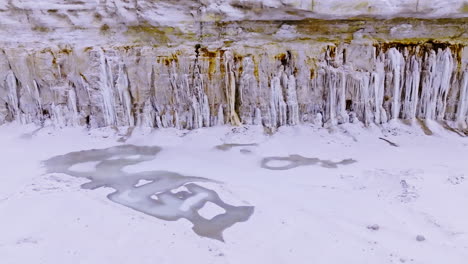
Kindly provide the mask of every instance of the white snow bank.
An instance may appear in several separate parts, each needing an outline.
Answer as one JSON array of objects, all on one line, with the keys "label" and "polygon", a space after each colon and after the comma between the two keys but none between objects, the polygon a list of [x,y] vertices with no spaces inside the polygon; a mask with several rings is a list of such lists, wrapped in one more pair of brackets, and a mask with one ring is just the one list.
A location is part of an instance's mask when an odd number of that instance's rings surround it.
[{"label": "white snow bank", "polygon": [[[262,135],[257,128],[216,127],[191,131],[157,130],[152,132],[136,130],[125,144],[159,145],[164,148],[155,160],[141,163],[138,167],[140,171],[165,170],[213,179],[225,183],[205,185],[217,192],[224,201],[238,205],[247,204],[255,207],[255,212],[247,222],[235,224],[224,232],[225,243],[197,236],[187,221],[168,222],[151,217],[109,201],[106,197],[110,189],[83,190],[79,186],[85,181],[62,174],[44,174],[39,162],[53,156],[79,150],[107,148],[118,144],[119,135],[109,129],[88,131],[77,129],[56,130],[45,128],[32,133],[36,128],[8,124],[0,127],[1,160],[0,191],[0,256],[5,264],[30,263],[39,260],[47,264],[70,263],[186,263],[194,260],[198,263],[358,263],[465,263],[468,256],[468,214],[464,207],[468,202],[468,164],[465,160],[468,154],[468,140],[441,128],[438,135],[426,136],[421,128],[403,125],[395,121],[389,126],[364,128],[358,124],[349,124],[326,130],[305,126],[283,127],[273,136]],[[287,156],[292,154],[334,161],[351,158],[358,162],[333,169],[312,165],[281,171],[266,170],[260,167],[260,160],[270,156]],[[225,151],[215,148],[224,143],[259,143],[247,154],[241,151],[242,147],[233,147]],[[417,235],[426,237],[424,241],[417,241]],[[398,147],[393,146],[379,137],[395,143]],[[216,212],[212,208],[203,214]]]}]

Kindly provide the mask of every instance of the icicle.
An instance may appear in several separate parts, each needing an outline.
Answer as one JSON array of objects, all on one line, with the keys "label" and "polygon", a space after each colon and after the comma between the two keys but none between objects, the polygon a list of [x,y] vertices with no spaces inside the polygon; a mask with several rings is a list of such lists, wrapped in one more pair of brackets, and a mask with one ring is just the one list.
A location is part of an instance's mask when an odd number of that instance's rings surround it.
[{"label": "icicle", "polygon": [[456,122],[458,126],[462,128],[466,128],[467,127],[467,123],[468,105],[467,106],[468,100],[468,71],[464,71],[462,79],[460,86],[460,94],[457,112],[456,115]]},{"label": "icicle", "polygon": [[387,123],[387,115],[385,109],[383,108],[384,90],[384,78],[385,74],[384,69],[384,64],[381,60],[381,58],[379,58],[376,63],[376,70],[372,74],[372,78],[373,82],[372,83],[375,112],[374,115],[374,121],[376,124]]},{"label": "icicle", "polygon": [[33,96],[36,101],[38,105],[39,109],[42,109],[42,101],[40,96],[39,89],[37,82],[34,79],[33,81],[33,86],[34,88],[33,92]]},{"label": "icicle", "polygon": [[141,124],[144,126],[153,128],[156,125],[155,122],[156,119],[154,110],[151,104],[150,99],[147,99],[147,100],[144,104],[141,116]]},{"label": "icicle", "polygon": [[57,63],[58,76],[62,76],[61,67],[60,63]]},{"label": "icicle", "polygon": [[448,93],[450,86],[450,81],[453,70],[453,59],[450,50],[448,49],[443,51],[439,50],[437,54],[432,49],[425,59],[427,64],[422,86],[423,90],[421,96],[421,108],[420,112],[426,120],[440,120],[444,118]]},{"label": "icicle", "polygon": [[337,119],[338,123],[345,123],[349,122],[349,118],[346,111],[346,76],[344,71],[339,72],[339,81],[337,87]]},{"label": "icicle", "polygon": [[217,125],[223,125],[225,124],[224,119],[224,114],[222,105],[219,105],[218,109],[217,118]]},{"label": "icicle", "polygon": [[284,101],[282,88],[281,83],[279,77],[274,77],[271,81],[271,97],[270,106],[272,125],[275,126],[281,126],[287,124],[287,106]]},{"label": "icicle", "polygon": [[129,90],[129,83],[127,75],[125,71],[125,66],[122,61],[119,65],[118,77],[116,81],[116,86],[119,96],[120,101],[122,104],[127,122],[128,126],[134,126],[134,119],[132,113],[132,107],[131,96]]},{"label": "icicle", "polygon": [[338,81],[336,72],[332,69],[328,71],[327,77],[327,82],[329,89],[327,100],[327,111],[329,115],[329,119],[327,124],[333,126],[337,125],[336,110],[337,100],[336,98]]},{"label": "icicle", "polygon": [[420,74],[421,71],[418,60],[414,57],[416,56],[411,56],[408,61],[406,66],[405,85],[405,96],[403,105],[402,118],[412,120],[416,118],[418,101],[419,101],[419,96]]},{"label": "icicle", "polygon": [[232,55],[229,53],[225,53],[224,65],[226,74],[225,76],[226,92],[225,90],[227,100],[228,102],[228,108],[230,121],[232,125],[240,125],[241,123],[239,118],[235,110],[236,88],[235,76],[232,67],[231,69]]},{"label": "icicle", "polygon": [[164,128],[161,118],[161,117],[160,115],[156,115],[155,117],[156,123],[156,127],[159,128]]},{"label": "icicle", "polygon": [[19,106],[17,90],[18,90],[17,84],[17,80],[13,72],[9,71],[6,76],[5,83],[5,84],[8,89],[8,102],[9,110],[13,115],[14,117],[18,118],[19,112]]},{"label": "icicle", "polygon": [[314,122],[314,124],[319,126],[323,126],[323,117],[321,113],[319,113],[315,116],[314,120],[313,124]]},{"label": "icicle", "polygon": [[288,119],[288,124],[293,125],[295,125],[299,123],[299,113],[297,97],[296,88],[296,80],[294,76],[290,75],[288,79],[287,86],[287,97]]},{"label": "icicle", "polygon": [[160,115],[161,119],[161,123],[163,128],[173,127],[172,122],[173,118],[171,114],[170,114],[168,109],[166,109],[164,113]]},{"label": "icicle", "polygon": [[66,113],[64,110],[62,105],[56,105],[53,103],[52,102],[51,109],[52,121],[54,126],[63,127],[67,125],[66,118]]},{"label": "icicle", "polygon": [[210,126],[210,115],[211,117],[209,103],[208,98],[206,94],[204,94],[203,97],[203,99],[201,107],[202,107],[201,109],[203,121],[203,125],[206,127]]},{"label": "icicle", "polygon": [[203,127],[203,117],[202,117],[199,104],[195,96],[192,96],[192,105],[194,116],[194,122],[195,126],[192,128],[199,128]]},{"label": "icicle", "polygon": [[[201,52],[196,58],[183,50],[176,53],[177,59],[165,60],[167,53],[160,54],[158,49],[138,47],[138,52],[123,54],[119,48],[93,49],[79,60],[66,61],[74,56],[60,57],[60,67],[50,70],[50,64],[42,65],[42,59],[29,63],[26,72],[14,72],[5,66],[3,87],[0,108],[2,121],[15,119],[21,122],[42,122],[46,118],[53,119],[57,126],[75,124],[86,118],[92,127],[107,126],[128,126],[175,127],[179,129],[190,129],[225,124],[260,124],[271,128],[286,125],[295,125],[301,122],[313,122],[332,126],[358,120],[368,124],[373,123],[380,124],[400,118],[409,120],[418,119],[444,120],[453,125],[466,128],[468,115],[468,73],[464,52],[460,55],[449,48],[432,50],[430,44],[410,45],[405,48],[391,48],[385,51],[367,43],[338,46],[335,53],[330,48],[323,54],[315,54],[316,50],[301,49],[288,52],[280,49],[265,50],[252,47],[245,50],[236,50],[237,56],[230,50],[224,50],[222,57],[208,58]],[[12,69],[20,68],[21,64],[12,63]],[[279,53],[288,56],[278,61]],[[457,57],[462,56],[461,64],[457,65]]]},{"label": "icicle", "polygon": [[255,108],[254,114],[254,118],[253,123],[255,125],[262,125],[262,121],[261,110],[259,108]]},{"label": "icicle", "polygon": [[78,113],[77,102],[76,93],[74,89],[73,88],[68,91],[68,108],[72,110],[73,115],[71,118],[71,124],[74,125],[78,125]]},{"label": "icicle", "polygon": [[107,126],[111,126],[116,125],[115,104],[114,105],[113,79],[111,71],[104,53],[101,49],[100,51],[100,88],[102,99],[103,104],[102,106],[104,114],[104,119]]},{"label": "icicle", "polygon": [[348,115],[346,111],[346,70],[343,68],[335,68],[331,66],[327,65],[321,65],[325,69],[322,71],[320,71],[319,76],[323,76],[323,78],[319,78],[321,83],[316,85],[320,85],[327,89],[326,93],[325,112],[324,118],[328,126],[335,126],[335,125],[348,122]]},{"label": "icicle", "polygon": [[373,112],[371,111],[369,95],[369,77],[367,74],[363,73],[360,79],[359,86],[360,93],[361,97],[362,106],[363,118],[362,122],[367,125],[369,125],[373,120]]},{"label": "icicle", "polygon": [[402,56],[398,50],[394,48],[391,48],[388,53],[389,57],[389,61],[392,72],[391,71],[393,78],[392,85],[393,93],[392,112],[391,116],[393,120],[399,118],[400,107],[401,89],[400,91],[401,72]]},{"label": "icicle", "polygon": [[447,103],[447,98],[451,84],[450,82],[453,71],[454,66],[453,59],[450,49],[446,49],[446,50],[439,54],[438,62],[440,66],[440,84],[437,95],[436,106],[437,120],[444,120],[445,114]]},{"label": "icicle", "polygon": [[178,129],[182,129],[181,123],[178,112],[176,111],[175,110],[174,117],[175,123],[175,127]]},{"label": "icicle", "polygon": [[433,108],[431,104],[433,95],[433,79],[435,68],[436,59],[436,55],[434,51],[430,51],[429,54],[425,55],[426,70],[424,73],[422,81],[422,90],[420,102],[421,110],[420,108],[419,118],[431,119],[432,117]]}]

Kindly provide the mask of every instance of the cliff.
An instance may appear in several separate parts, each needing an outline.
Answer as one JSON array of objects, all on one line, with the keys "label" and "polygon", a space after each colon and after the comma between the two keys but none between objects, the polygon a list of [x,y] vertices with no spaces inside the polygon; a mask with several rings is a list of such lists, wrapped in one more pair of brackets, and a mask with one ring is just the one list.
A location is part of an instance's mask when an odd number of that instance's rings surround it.
[{"label": "cliff", "polygon": [[94,127],[109,126],[132,126],[173,127],[190,129],[221,124],[259,124],[270,128],[308,122],[329,126],[350,122],[357,122],[381,124],[396,119],[409,121],[435,120],[455,129],[466,129],[468,114],[468,84],[467,17],[468,5],[463,1],[331,1],[177,1],[52,1],[10,1],[0,4],[0,33],[4,36],[0,41],[0,123],[16,120],[41,124],[49,122],[59,126],[78,125]]}]

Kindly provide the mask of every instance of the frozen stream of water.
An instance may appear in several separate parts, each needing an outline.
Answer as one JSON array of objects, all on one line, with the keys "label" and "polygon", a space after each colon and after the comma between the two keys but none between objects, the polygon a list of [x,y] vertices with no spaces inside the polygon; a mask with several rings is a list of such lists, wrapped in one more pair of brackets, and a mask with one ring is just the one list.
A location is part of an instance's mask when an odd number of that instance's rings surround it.
[{"label": "frozen stream of water", "polygon": [[[107,196],[112,201],[157,218],[169,221],[173,221],[184,218],[192,223],[194,232],[198,235],[223,241],[222,232],[236,223],[247,221],[254,211],[254,206],[235,206],[225,203],[215,191],[203,187],[195,183],[208,182],[216,182],[207,178],[188,176],[169,171],[149,171],[133,173],[124,172],[123,168],[130,165],[134,165],[144,161],[153,160],[162,149],[156,146],[121,145],[104,149],[96,149],[74,152],[54,157],[44,161],[48,173],[62,173],[77,177],[89,179],[91,181],[82,185],[83,189],[95,189],[101,187],[109,187],[116,190]],[[199,211],[207,202],[211,202],[224,209],[224,213],[219,214],[208,220],[200,215]],[[72,169],[74,165],[92,162],[96,163],[94,170],[90,171],[79,171]]]},{"label": "frozen stream of water", "polygon": [[[347,165],[352,164],[357,161],[353,159],[345,159],[339,162],[335,162],[328,160],[324,160],[317,158],[310,158],[301,156],[301,155],[294,154],[286,157],[267,157],[263,159],[262,158],[261,167],[265,169],[276,170],[287,170],[295,168],[301,166],[315,165],[319,165],[326,168],[336,168],[340,165]],[[280,162],[282,164],[276,164]]]}]

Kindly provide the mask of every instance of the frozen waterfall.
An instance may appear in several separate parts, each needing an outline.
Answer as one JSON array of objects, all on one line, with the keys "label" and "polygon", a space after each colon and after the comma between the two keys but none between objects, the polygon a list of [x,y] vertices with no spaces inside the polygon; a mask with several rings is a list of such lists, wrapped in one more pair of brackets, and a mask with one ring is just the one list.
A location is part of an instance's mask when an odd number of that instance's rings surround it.
[{"label": "frozen waterfall", "polygon": [[465,59],[466,49],[457,45],[427,43],[405,45],[353,44],[327,45],[322,52],[308,53],[308,46],[288,49],[283,47],[272,49],[258,47],[247,50],[221,49],[214,50],[189,48],[170,51],[152,47],[134,47],[130,49],[121,47],[103,47],[36,50],[3,50],[0,58],[0,122],[16,120],[25,123],[51,122],[57,126],[78,125],[94,127],[111,126],[134,126],[171,127],[190,129],[228,123],[235,125],[244,124],[261,124],[267,128],[311,122],[333,125],[356,121],[379,124],[395,119],[444,121],[452,126],[463,129],[467,127],[468,109],[468,67]]}]

